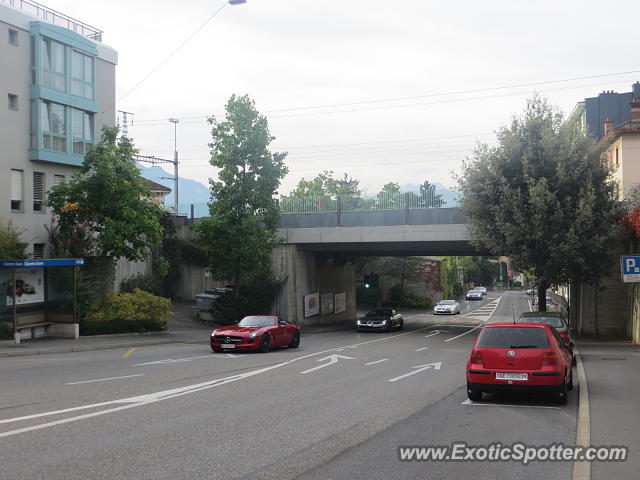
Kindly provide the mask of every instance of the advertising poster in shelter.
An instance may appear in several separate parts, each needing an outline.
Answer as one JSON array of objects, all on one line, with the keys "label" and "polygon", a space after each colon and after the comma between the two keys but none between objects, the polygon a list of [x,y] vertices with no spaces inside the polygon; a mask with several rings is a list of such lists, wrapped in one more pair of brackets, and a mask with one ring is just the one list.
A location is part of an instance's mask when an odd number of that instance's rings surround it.
[{"label": "advertising poster in shelter", "polygon": [[330,314],[334,313],[334,293],[321,294],[321,314],[323,315]]},{"label": "advertising poster in shelter", "polygon": [[[44,268],[34,268],[32,269],[22,269],[16,270],[15,281],[15,286],[16,306],[28,304],[41,303],[45,301],[44,282]],[[7,306],[13,305],[13,291],[11,287],[11,283],[9,283],[5,292],[7,299]]]},{"label": "advertising poster in shelter", "polygon": [[303,300],[304,306],[304,316],[305,318],[320,314],[320,308],[319,293],[313,293],[311,294],[305,295]]}]

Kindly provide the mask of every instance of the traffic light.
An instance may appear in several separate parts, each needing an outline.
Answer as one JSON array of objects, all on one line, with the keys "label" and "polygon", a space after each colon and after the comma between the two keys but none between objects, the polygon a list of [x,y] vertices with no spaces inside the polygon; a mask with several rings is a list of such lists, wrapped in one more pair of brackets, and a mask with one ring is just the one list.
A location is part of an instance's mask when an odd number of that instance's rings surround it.
[{"label": "traffic light", "polygon": [[364,275],[364,287],[368,289],[369,288],[371,288],[371,276],[369,275]]}]

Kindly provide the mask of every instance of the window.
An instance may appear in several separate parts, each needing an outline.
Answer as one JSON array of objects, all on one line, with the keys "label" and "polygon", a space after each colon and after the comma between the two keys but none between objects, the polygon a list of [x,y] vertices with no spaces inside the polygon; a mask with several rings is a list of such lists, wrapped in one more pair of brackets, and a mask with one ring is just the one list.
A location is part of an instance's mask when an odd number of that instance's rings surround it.
[{"label": "window", "polygon": [[93,115],[84,111],[76,109],[72,109],[72,123],[73,145],[73,154],[78,155],[85,155],[90,145],[93,144]]},{"label": "window", "polygon": [[43,148],[62,152],[66,152],[66,129],[65,106],[52,102],[42,101],[41,112],[42,144]]},{"label": "window", "polygon": [[23,170],[11,170],[11,211],[22,211],[23,189]]},{"label": "window", "polygon": [[73,50],[72,55],[71,69],[72,75],[72,87],[71,94],[89,99],[94,99],[93,63],[93,58]]},{"label": "window", "polygon": [[33,258],[36,259],[43,259],[44,257],[45,244],[41,243],[34,243],[33,248]]},{"label": "window", "polygon": [[43,38],[41,56],[42,60],[43,80],[43,84],[48,87],[64,92],[66,89],[65,62],[65,49],[64,45],[47,38]]},{"label": "window", "polygon": [[45,179],[45,174],[41,172],[33,172],[33,211],[35,212],[44,213],[44,197],[45,187],[44,183]]},{"label": "window", "polygon": [[65,176],[63,175],[55,174],[53,180],[53,186],[56,186],[65,181]]},{"label": "window", "polygon": [[8,94],[8,108],[12,110],[18,110],[18,96],[14,94]]},{"label": "window", "polygon": [[17,46],[18,44],[18,31],[13,29],[9,29],[8,32],[8,41],[10,45]]}]

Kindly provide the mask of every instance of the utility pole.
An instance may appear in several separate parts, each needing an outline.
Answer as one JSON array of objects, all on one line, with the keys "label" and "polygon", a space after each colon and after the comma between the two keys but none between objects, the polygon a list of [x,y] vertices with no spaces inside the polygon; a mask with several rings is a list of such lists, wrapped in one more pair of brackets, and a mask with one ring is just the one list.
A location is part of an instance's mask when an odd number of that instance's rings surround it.
[{"label": "utility pole", "polygon": [[179,193],[178,178],[179,180],[178,171],[178,162],[177,139],[177,124],[179,123],[179,119],[175,118],[169,118],[169,122],[174,123],[174,162],[173,160],[174,168],[174,175],[175,179],[174,188],[175,188],[174,195],[174,211],[176,216],[178,215],[179,203]]},{"label": "utility pole", "polygon": [[[120,110],[119,109],[117,113],[122,114],[122,123],[120,123],[120,116],[118,116],[118,127],[122,126],[121,127],[122,136],[128,137],[128,117],[126,116],[131,115],[132,117],[135,113]],[[133,119],[131,123],[133,126]]]}]

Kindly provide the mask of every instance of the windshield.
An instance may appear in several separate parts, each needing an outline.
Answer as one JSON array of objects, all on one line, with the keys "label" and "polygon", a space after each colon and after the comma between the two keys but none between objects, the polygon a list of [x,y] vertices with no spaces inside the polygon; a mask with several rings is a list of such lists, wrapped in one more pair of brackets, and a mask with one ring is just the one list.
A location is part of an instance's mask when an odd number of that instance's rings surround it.
[{"label": "windshield", "polygon": [[552,316],[539,316],[533,317],[526,316],[521,318],[517,321],[522,322],[529,322],[536,323],[549,324],[556,328],[560,328],[564,327],[564,322],[560,317]]},{"label": "windshield", "polygon": [[524,348],[550,348],[545,330],[539,327],[490,327],[488,328],[483,328],[476,345],[477,348],[501,348],[505,349]]},{"label": "windshield", "polygon": [[454,305],[456,302],[453,300],[444,300],[438,303],[441,305]]},{"label": "windshield", "polygon": [[255,327],[272,326],[276,324],[276,321],[274,317],[266,316],[247,316],[242,319],[238,324],[238,326],[249,327]]},{"label": "windshield", "polygon": [[367,313],[366,316],[369,317],[382,317],[391,316],[391,311],[389,310],[380,309],[378,310],[373,310]]}]

